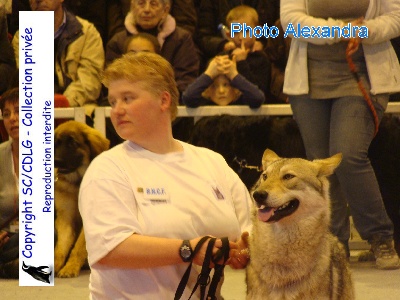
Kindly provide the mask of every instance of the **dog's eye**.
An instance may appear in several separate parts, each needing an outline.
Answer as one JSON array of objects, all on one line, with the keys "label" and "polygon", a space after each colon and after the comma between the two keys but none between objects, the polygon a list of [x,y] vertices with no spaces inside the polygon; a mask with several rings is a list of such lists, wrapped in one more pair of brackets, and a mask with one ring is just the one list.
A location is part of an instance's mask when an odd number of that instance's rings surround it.
[{"label": "dog's eye", "polygon": [[266,173],[263,173],[262,176],[262,178],[264,181],[267,180],[268,177]]},{"label": "dog's eye", "polygon": [[295,177],[295,175],[291,174],[287,173],[289,174],[285,174],[282,178],[284,180],[289,180]]},{"label": "dog's eye", "polygon": [[68,147],[72,148],[76,148],[78,145],[77,141],[73,138],[71,137],[70,136],[68,140],[67,144],[68,142]]}]

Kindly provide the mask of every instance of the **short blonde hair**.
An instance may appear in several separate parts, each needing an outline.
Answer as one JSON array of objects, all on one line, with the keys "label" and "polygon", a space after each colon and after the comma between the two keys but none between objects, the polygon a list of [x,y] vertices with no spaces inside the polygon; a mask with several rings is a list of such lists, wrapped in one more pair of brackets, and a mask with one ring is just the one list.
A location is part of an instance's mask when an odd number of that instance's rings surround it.
[{"label": "short blonde hair", "polygon": [[229,25],[234,21],[244,17],[248,17],[255,26],[259,25],[259,19],[257,11],[253,8],[249,6],[245,5],[240,5],[235,7],[230,10],[226,17],[226,24]]},{"label": "short blonde hair", "polygon": [[102,82],[107,88],[114,81],[123,79],[133,83],[140,83],[146,91],[158,96],[165,91],[169,93],[171,97],[171,104],[170,108],[171,120],[175,119],[177,115],[177,108],[179,101],[179,93],[175,79],[173,68],[169,62],[161,56],[157,54],[148,52],[140,52],[136,53],[128,53],[113,61],[105,70],[102,77]]}]

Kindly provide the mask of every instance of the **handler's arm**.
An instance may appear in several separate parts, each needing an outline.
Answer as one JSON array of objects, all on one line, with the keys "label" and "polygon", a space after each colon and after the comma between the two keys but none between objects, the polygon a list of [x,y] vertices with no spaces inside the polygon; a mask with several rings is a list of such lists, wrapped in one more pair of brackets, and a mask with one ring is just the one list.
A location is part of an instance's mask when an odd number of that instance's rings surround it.
[{"label": "handler's arm", "polygon": [[[144,236],[137,234],[133,234],[114,248],[104,257],[97,262],[100,264],[120,268],[152,268],[183,263],[183,262],[179,254],[179,249],[183,240]],[[204,243],[201,247],[199,251],[195,256],[193,262],[198,265],[202,265],[207,247],[207,243]],[[190,240],[190,243],[193,250],[201,238],[201,237]],[[222,244],[221,240],[218,239],[215,243],[213,253],[216,253],[218,249]]]}]

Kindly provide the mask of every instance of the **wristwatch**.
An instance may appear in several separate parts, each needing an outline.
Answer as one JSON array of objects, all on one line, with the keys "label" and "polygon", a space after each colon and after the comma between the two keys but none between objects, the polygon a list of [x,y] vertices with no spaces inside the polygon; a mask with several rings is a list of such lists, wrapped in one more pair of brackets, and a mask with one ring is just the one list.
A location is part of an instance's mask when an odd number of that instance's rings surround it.
[{"label": "wristwatch", "polygon": [[184,263],[185,262],[190,262],[192,257],[193,251],[190,244],[189,240],[183,240],[181,247],[180,246],[179,252],[180,256]]}]

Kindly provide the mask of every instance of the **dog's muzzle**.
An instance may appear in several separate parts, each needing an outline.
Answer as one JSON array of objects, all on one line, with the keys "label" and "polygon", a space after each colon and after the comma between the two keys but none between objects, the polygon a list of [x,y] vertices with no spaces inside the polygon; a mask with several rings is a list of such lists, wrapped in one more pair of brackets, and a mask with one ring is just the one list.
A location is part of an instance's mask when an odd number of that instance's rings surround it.
[{"label": "dog's muzzle", "polygon": [[300,203],[298,199],[293,199],[281,206],[277,207],[271,207],[267,205],[267,200],[269,195],[267,191],[261,190],[256,190],[253,194],[253,198],[255,201],[258,208],[258,217],[260,221],[265,222],[276,222],[283,218],[292,214],[296,211]]}]

